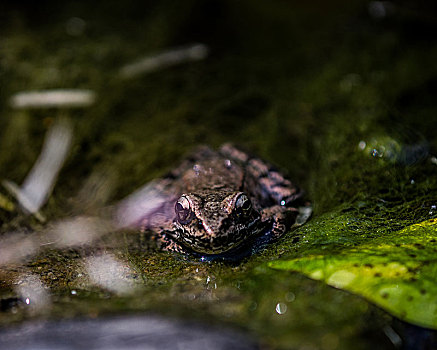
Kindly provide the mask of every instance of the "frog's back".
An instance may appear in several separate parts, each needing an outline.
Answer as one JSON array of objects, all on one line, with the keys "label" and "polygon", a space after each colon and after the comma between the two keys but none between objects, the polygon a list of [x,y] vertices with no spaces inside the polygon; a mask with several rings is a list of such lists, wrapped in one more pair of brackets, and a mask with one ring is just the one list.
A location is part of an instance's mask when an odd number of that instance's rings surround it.
[{"label": "frog's back", "polygon": [[229,191],[235,191],[240,190],[243,186],[245,175],[245,167],[244,163],[226,156],[219,151],[212,151],[209,147],[203,146],[186,159],[182,164],[171,173],[171,176],[174,180],[174,185],[178,188],[178,192],[196,192],[206,190],[218,190],[225,189]]},{"label": "frog's back", "polygon": [[173,184],[173,190],[179,194],[183,193],[210,190],[242,191],[246,193],[257,208],[263,208],[275,205],[288,206],[304,195],[302,191],[288,180],[284,175],[269,164],[256,157],[254,157],[230,144],[224,144],[217,152],[206,146],[201,146],[194,152],[177,168],[171,173]]}]

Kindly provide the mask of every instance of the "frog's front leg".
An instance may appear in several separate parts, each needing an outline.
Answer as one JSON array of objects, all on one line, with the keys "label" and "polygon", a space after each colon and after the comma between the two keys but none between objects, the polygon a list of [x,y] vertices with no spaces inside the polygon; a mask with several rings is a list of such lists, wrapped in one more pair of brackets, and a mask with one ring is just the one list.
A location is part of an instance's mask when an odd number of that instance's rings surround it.
[{"label": "frog's front leg", "polygon": [[171,232],[165,232],[165,231],[160,235],[155,238],[155,239],[160,249],[164,251],[168,251],[173,252],[180,253],[182,254],[186,252],[186,248],[184,247],[174,239],[170,233]]},{"label": "frog's front leg", "polygon": [[298,209],[291,207],[285,207],[278,205],[277,205],[261,210],[261,216],[263,221],[273,220],[272,226],[271,235],[273,239],[277,239],[285,233],[292,225],[296,220],[299,213]]}]

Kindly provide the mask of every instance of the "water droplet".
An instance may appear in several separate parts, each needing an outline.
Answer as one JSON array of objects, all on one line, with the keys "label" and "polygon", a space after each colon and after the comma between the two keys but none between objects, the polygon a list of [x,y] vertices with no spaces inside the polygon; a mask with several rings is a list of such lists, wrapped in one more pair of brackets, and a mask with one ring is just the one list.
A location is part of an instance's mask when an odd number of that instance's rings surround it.
[{"label": "water droplet", "polygon": [[75,290],[71,290],[71,294],[73,295],[77,295],[77,291]]},{"label": "water droplet", "polygon": [[413,179],[411,179],[410,184],[413,185],[415,184],[415,180]]},{"label": "water droplet", "polygon": [[287,311],[287,305],[284,303],[279,302],[279,304],[278,302],[275,309],[277,313],[281,315],[286,313]]},{"label": "water droplet", "polygon": [[25,301],[25,302],[28,306],[30,303],[30,298],[26,298]]},{"label": "water droplet", "polygon": [[196,176],[200,176],[199,175],[201,171],[201,166],[197,164],[196,163],[193,167],[193,171],[194,170]]},{"label": "water droplet", "polygon": [[375,148],[372,151],[371,155],[374,157],[380,157],[380,159],[383,155],[383,152],[382,152],[379,150]]},{"label": "water droplet", "polygon": [[360,141],[358,145],[359,149],[364,150],[366,147],[366,142],[364,141]]},{"label": "water droplet", "polygon": [[293,302],[295,299],[295,294],[292,292],[288,292],[287,294],[286,292],[285,298],[287,302]]},{"label": "water droplet", "polygon": [[280,203],[281,206],[285,206],[286,202],[285,200],[282,200]]}]

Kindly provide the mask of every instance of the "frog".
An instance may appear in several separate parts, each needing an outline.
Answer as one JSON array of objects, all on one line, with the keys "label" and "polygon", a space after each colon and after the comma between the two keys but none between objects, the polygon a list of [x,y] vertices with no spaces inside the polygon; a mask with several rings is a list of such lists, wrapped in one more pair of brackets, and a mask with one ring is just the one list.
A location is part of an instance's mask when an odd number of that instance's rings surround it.
[{"label": "frog", "polygon": [[[291,228],[299,214],[299,206],[303,205],[304,191],[294,184],[280,171],[270,164],[232,144],[226,143],[216,150],[206,146],[200,146],[178,166],[161,179],[155,181],[154,186],[161,193],[165,194],[166,202],[152,214],[143,219],[140,226],[142,232],[152,232],[152,236],[162,250],[204,257],[231,256],[239,251],[249,251],[246,247],[258,246],[278,239]],[[305,206],[310,206],[306,201]]]}]

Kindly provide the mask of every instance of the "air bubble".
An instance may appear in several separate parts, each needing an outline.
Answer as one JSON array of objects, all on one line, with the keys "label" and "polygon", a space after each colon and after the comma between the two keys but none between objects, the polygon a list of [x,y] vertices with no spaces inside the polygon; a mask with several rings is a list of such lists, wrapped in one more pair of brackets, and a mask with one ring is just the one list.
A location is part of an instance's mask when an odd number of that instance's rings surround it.
[{"label": "air bubble", "polygon": [[277,307],[275,309],[277,313],[281,315],[286,313],[288,308],[287,309],[287,305],[284,303],[279,302],[276,306]]},{"label": "air bubble", "polygon": [[288,292],[287,294],[286,292],[285,298],[287,302],[293,302],[295,299],[296,298],[294,293],[292,292]]}]

